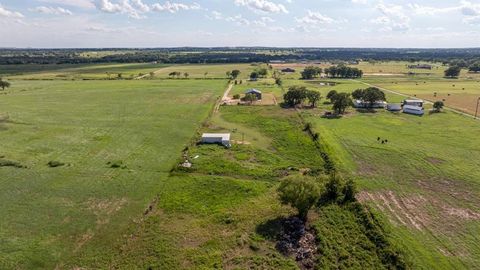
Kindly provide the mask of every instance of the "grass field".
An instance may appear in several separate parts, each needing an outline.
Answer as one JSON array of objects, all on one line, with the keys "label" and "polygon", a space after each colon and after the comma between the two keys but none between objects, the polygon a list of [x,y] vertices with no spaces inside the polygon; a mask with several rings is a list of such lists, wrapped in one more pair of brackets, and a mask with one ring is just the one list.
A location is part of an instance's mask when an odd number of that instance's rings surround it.
[{"label": "grass field", "polygon": [[[118,236],[135,218],[139,218],[144,209],[159,191],[161,181],[165,179],[183,147],[188,144],[199,124],[206,118],[214,102],[221,94],[226,85],[224,81],[86,81],[76,82],[54,81],[12,81],[13,86],[0,100],[1,113],[10,117],[0,123],[1,152],[2,160],[16,161],[27,168],[0,167],[0,206],[1,225],[0,268],[9,269],[55,268],[74,258],[82,258],[84,253],[92,259],[106,251],[119,240]],[[66,163],[63,167],[51,168],[46,164],[52,161]],[[113,164],[121,164],[126,168],[114,168]]]},{"label": "grass field", "polygon": [[[441,79],[444,66],[415,76],[408,76],[407,62],[361,63],[357,66],[370,74],[359,81],[323,79],[304,81],[298,79],[302,64],[296,65],[297,73],[283,76],[283,88],[276,86],[270,77],[253,83],[245,79],[258,65],[166,65],[140,64],[29,66],[1,66],[0,73],[13,84],[0,97],[0,269],[299,269],[296,259],[281,254],[276,247],[282,220],[294,214],[294,210],[279,203],[276,192],[279,181],[286,177],[310,172],[318,177],[324,174],[326,162],[323,156],[327,152],[342,176],[355,179],[360,189],[358,200],[372,209],[362,213],[357,204],[320,206],[310,213],[310,225],[317,230],[317,269],[392,269],[391,254],[396,254],[412,269],[473,269],[480,264],[479,232],[480,228],[480,146],[475,141],[480,130],[479,121],[447,111],[422,117],[384,112],[364,113],[351,110],[345,117],[338,119],[320,118],[332,105],[321,103],[319,108],[296,111],[275,106],[220,106],[219,113],[209,114],[227,86],[225,71],[240,69],[242,84],[234,85],[230,95],[241,94],[250,88],[257,88],[281,102],[284,91],[290,86],[301,85],[319,91],[325,97],[328,91],[350,92],[371,84],[409,95],[428,98],[436,88],[438,98],[445,97],[447,105],[459,108],[452,100],[458,94],[465,100],[480,93],[479,83],[468,73],[455,80]],[[231,132],[234,145],[229,149],[213,145],[198,145],[194,143],[201,132]],[[320,133],[320,148],[304,130],[306,122],[312,123],[314,131]],[[168,74],[174,71],[189,73],[189,79],[170,79]],[[180,168],[182,152],[193,164],[193,168]],[[106,72],[125,74],[123,80],[107,80]],[[387,92],[388,101],[399,102],[405,97]],[[154,71],[154,78],[126,79]],[[377,137],[388,140],[387,144],[378,143]]]},{"label": "grass field", "polygon": [[[480,228],[480,200],[480,175],[476,169],[480,164],[480,147],[476,141],[480,127],[476,121],[451,113],[443,113],[420,117],[385,112],[371,113],[356,113],[342,119],[330,120],[319,118],[311,112],[306,112],[308,119],[315,125],[323,140],[335,154],[336,161],[344,172],[355,177],[364,191],[360,195],[361,200],[370,204],[387,216],[393,228],[392,234],[398,244],[407,252],[417,269],[452,269],[473,268],[480,263],[480,247],[478,243],[478,234],[472,232]],[[377,141],[378,137],[389,140],[388,144],[382,144]]]}]

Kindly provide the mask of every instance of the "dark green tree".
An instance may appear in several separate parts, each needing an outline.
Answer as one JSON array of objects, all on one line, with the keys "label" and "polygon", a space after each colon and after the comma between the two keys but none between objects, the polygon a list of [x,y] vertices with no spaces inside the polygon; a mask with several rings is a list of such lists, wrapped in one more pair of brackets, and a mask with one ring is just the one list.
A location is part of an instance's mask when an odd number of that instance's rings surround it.
[{"label": "dark green tree", "polygon": [[335,90],[330,90],[332,91],[329,91],[326,97],[328,99],[333,103],[335,99],[338,94],[339,93]]},{"label": "dark green tree", "polygon": [[232,70],[231,73],[231,78],[234,79],[239,78],[237,77],[241,74],[240,70]]},{"label": "dark green tree", "polygon": [[290,87],[286,94],[284,96],[284,102],[288,105],[292,107],[302,104],[303,102],[307,97],[307,91],[306,87],[302,86],[292,86],[294,87]]},{"label": "dark green tree", "polygon": [[5,89],[10,87],[11,85],[8,81],[4,81],[1,77],[0,80],[0,89],[1,87],[3,92]]},{"label": "dark green tree", "polygon": [[461,69],[459,66],[452,66],[447,69],[446,69],[444,73],[445,73],[445,77],[450,78],[456,78],[460,75]]},{"label": "dark green tree", "polygon": [[255,72],[255,71],[250,74],[250,79],[254,81],[258,79],[259,77],[259,76],[258,72]]},{"label": "dark green tree", "polygon": [[440,112],[443,108],[444,106],[444,102],[442,101],[437,101],[433,104],[433,108],[434,108],[436,112]]},{"label": "dark green tree", "polygon": [[352,106],[353,104],[353,102],[351,98],[349,93],[338,93],[335,98],[333,104],[333,110],[334,110],[336,114],[344,114],[347,108]]},{"label": "dark green tree", "polygon": [[301,73],[302,79],[309,80],[319,76],[322,72],[322,69],[318,67],[312,66],[307,66]]},{"label": "dark green tree", "polygon": [[316,91],[312,91],[308,90],[306,93],[306,97],[310,103],[311,107],[315,108],[317,104],[321,99],[322,98],[320,92]]}]

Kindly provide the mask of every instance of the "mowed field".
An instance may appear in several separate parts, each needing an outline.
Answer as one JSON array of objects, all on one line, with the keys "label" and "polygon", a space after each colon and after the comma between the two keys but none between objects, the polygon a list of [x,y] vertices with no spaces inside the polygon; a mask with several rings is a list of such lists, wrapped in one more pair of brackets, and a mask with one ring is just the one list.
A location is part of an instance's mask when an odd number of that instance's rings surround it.
[{"label": "mowed field", "polygon": [[[179,81],[171,80],[66,81],[60,80],[45,81],[21,80],[11,80],[12,87],[2,94],[0,100],[0,164],[0,217],[0,269],[52,269],[67,264],[70,268],[76,265],[73,261],[94,260],[98,257],[107,258],[112,246],[121,241],[124,230],[143,215],[145,209],[158,193],[170,170],[177,161],[182,149],[189,144],[201,122],[206,119],[214,104],[226,87],[226,80]],[[63,162],[65,166],[52,168],[47,165],[51,161]],[[7,166],[13,162],[17,167]],[[27,76],[37,77],[33,73]],[[38,76],[44,76],[43,71]]]}]

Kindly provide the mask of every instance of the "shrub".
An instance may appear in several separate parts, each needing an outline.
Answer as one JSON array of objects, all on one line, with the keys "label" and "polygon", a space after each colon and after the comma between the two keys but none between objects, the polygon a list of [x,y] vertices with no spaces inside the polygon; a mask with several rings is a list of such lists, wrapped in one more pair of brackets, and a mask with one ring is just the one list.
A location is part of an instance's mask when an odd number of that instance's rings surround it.
[{"label": "shrub", "polygon": [[444,106],[444,102],[442,101],[437,101],[433,104],[433,108],[434,108],[436,112],[440,112],[441,110]]},{"label": "shrub", "polygon": [[234,96],[233,94],[233,99],[237,100],[240,99],[240,95],[239,94],[235,94]]},{"label": "shrub", "polygon": [[52,168],[64,166],[66,164],[58,161],[49,161],[47,165]]},{"label": "shrub", "polygon": [[289,205],[297,209],[299,217],[303,220],[306,221],[309,210],[316,204],[319,199],[321,192],[320,188],[316,181],[310,178],[302,177],[296,178],[290,178],[283,180],[278,189],[280,200],[282,204]]}]

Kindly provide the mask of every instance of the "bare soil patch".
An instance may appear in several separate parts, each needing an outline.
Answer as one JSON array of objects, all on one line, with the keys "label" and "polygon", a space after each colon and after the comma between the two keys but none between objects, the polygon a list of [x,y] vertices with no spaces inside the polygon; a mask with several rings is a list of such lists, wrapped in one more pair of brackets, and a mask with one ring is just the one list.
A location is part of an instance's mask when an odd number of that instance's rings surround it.
[{"label": "bare soil patch", "polygon": [[464,93],[444,94],[438,93],[436,97],[431,93],[427,94],[417,94],[417,97],[427,100],[435,101],[437,100],[442,101],[444,100],[445,105],[449,107],[454,108],[463,112],[474,115],[476,110],[477,100],[480,95],[474,94]]}]

